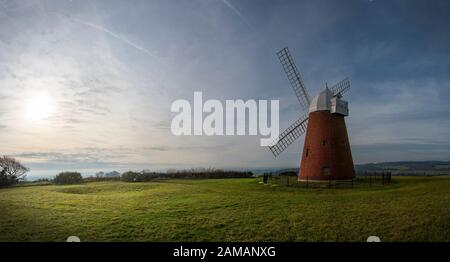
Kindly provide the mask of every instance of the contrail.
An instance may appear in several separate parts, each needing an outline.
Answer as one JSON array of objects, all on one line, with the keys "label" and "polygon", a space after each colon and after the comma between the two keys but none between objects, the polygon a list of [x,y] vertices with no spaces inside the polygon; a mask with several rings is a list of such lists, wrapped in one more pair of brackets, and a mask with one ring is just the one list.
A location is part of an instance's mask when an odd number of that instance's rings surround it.
[{"label": "contrail", "polygon": [[76,23],[78,23],[92,28],[99,31],[103,32],[120,41],[127,44],[132,47],[150,56],[159,62],[160,62],[158,57],[148,50],[134,43],[127,39],[126,39],[119,35],[101,26],[88,22],[66,16],[64,16],[68,19]]},{"label": "contrail", "polygon": [[240,12],[240,11],[235,8],[228,0],[222,0],[222,2],[236,14],[250,29],[254,30],[254,28]]},{"label": "contrail", "polygon": [[[241,14],[239,10],[234,7],[228,0],[222,0],[222,2],[236,14],[251,30],[256,33],[258,32],[253,25],[249,23],[247,19]],[[266,41],[263,41],[262,44],[266,48],[271,51],[275,49],[270,42]]]}]

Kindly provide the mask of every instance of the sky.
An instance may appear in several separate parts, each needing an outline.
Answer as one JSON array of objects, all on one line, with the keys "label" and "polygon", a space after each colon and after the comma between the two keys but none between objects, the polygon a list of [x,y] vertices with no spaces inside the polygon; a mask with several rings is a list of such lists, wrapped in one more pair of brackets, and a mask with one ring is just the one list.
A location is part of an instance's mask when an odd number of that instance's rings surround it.
[{"label": "sky", "polygon": [[352,88],[344,95],[349,104],[350,115],[346,119],[354,163],[411,160],[450,160],[450,13],[450,1],[400,1],[360,0],[326,1],[212,0],[134,0],[126,1],[0,0],[0,154],[15,157],[31,169],[30,176],[53,175],[62,170],[78,170],[84,174],[98,171],[210,167],[229,169],[283,167],[298,167],[304,136],[275,159],[268,149],[260,146],[258,136],[173,136],[169,128],[175,114],[170,112],[171,103],[178,99],[193,100],[194,91],[202,91],[204,99],[280,100],[280,132],[286,128],[303,113],[276,56],[277,51],[288,45],[311,97],[315,95],[327,84],[333,84],[349,76]]}]

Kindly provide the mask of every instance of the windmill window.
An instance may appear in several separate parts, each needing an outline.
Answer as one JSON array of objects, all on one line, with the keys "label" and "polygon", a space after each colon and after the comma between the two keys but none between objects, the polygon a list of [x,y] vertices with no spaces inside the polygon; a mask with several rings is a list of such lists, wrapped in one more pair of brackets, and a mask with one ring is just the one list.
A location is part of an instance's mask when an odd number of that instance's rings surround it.
[{"label": "windmill window", "polygon": [[308,157],[310,153],[310,151],[308,147],[306,150],[306,157]]},{"label": "windmill window", "polygon": [[322,146],[326,146],[327,144],[327,140],[325,139],[323,140],[322,141]]},{"label": "windmill window", "polygon": [[326,176],[329,176],[330,174],[330,172],[329,167],[325,166],[322,168],[322,174]]}]

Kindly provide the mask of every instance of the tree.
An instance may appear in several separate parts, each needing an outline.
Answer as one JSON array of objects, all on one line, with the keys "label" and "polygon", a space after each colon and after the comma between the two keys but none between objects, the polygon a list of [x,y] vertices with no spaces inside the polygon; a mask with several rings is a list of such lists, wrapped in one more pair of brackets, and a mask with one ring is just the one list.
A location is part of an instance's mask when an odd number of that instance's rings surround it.
[{"label": "tree", "polygon": [[124,172],[121,176],[121,180],[123,181],[130,182],[139,182],[139,173],[130,171],[126,171],[128,172]]},{"label": "tree", "polygon": [[100,178],[104,177],[105,173],[103,171],[99,171],[101,172],[98,172],[95,174],[96,178]]},{"label": "tree", "polygon": [[82,176],[79,172],[62,172],[60,173],[54,177],[53,182],[57,184],[75,184],[80,183],[83,181]]},{"label": "tree", "polygon": [[17,160],[14,158],[6,156],[2,156],[4,157],[0,157],[0,168],[2,168],[2,170],[0,174],[0,185],[9,185],[17,183],[25,178],[26,174],[29,170],[29,168],[28,168],[23,165]]}]

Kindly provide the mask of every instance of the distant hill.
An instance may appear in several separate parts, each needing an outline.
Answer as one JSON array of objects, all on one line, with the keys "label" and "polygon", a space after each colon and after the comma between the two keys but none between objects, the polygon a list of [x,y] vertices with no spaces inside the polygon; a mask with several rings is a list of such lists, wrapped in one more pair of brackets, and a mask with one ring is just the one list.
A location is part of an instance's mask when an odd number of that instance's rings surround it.
[{"label": "distant hill", "polygon": [[[397,162],[390,162],[368,163],[355,165],[355,169],[357,173],[366,172],[376,172],[387,171],[391,172],[395,175],[450,175],[450,161],[399,161]],[[284,172],[298,172],[298,168],[279,168],[277,169],[258,170],[255,174],[261,174],[264,172],[271,172],[274,176]]]},{"label": "distant hill", "polygon": [[356,165],[355,167],[357,171],[382,171],[403,172],[419,172],[424,171],[422,172],[428,171],[439,172],[450,171],[450,161],[400,161],[398,162],[391,162],[369,163]]},{"label": "distant hill", "polygon": [[121,174],[120,173],[116,171],[111,171],[113,172],[109,172],[105,173],[105,177],[111,178],[112,177],[120,177]]}]

